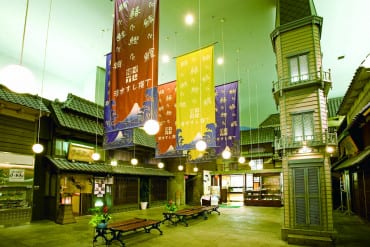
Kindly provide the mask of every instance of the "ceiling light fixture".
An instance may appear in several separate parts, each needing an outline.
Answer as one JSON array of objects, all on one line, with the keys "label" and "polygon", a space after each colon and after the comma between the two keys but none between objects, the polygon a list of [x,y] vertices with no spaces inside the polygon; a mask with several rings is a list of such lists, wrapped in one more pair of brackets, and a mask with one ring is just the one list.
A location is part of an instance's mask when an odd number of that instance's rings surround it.
[{"label": "ceiling light fixture", "polygon": [[222,153],[223,160],[224,159],[230,159],[231,157],[231,151],[229,147],[227,146],[226,146]]},{"label": "ceiling light fixture", "polygon": [[[99,152],[98,151],[98,133],[97,133],[99,125],[98,118],[98,113],[99,113],[98,109],[98,105],[96,102],[96,118],[95,135],[95,151],[92,155],[92,159],[95,161],[101,160],[100,159],[101,157]],[[100,72],[101,71],[97,70],[98,72],[98,81],[99,83],[96,84],[99,84],[100,82]],[[98,90],[96,85],[97,95],[98,100],[99,98],[99,88]]]},{"label": "ceiling light fixture", "polygon": [[158,168],[162,169],[163,167],[164,169],[164,163],[163,162],[159,162],[158,164]]},{"label": "ceiling light fixture", "polygon": [[135,148],[135,143],[133,139],[133,149],[134,147],[133,153],[133,157],[130,162],[131,164],[135,166],[136,165],[138,164],[138,160],[135,156],[136,153],[134,152],[136,151]]},{"label": "ceiling light fixture", "polygon": [[244,164],[246,160],[245,157],[241,156],[238,158],[238,162],[241,164]]},{"label": "ceiling light fixture", "polygon": [[188,25],[192,25],[194,22],[194,16],[193,15],[189,13],[189,15],[188,13],[185,17],[185,23]]},{"label": "ceiling light fixture", "polygon": [[181,171],[184,169],[183,165],[181,164],[182,160],[182,157],[181,156],[179,157],[180,163],[178,167],[178,170]]},{"label": "ceiling light fixture", "polygon": [[330,154],[334,153],[334,149],[335,150],[333,146],[327,146],[326,148],[326,152]]},{"label": "ceiling light fixture", "polygon": [[[202,94],[201,85],[202,71],[201,58],[199,57],[199,102],[200,107],[199,111],[200,121],[200,136],[203,136],[202,123],[203,123],[202,118],[203,118],[202,113],[202,105],[201,96]],[[207,143],[201,138],[195,143],[196,150],[201,151],[201,152],[206,150],[207,148]],[[198,47],[200,51],[201,46],[200,48],[200,0],[198,0]],[[199,51],[199,55],[200,56],[201,53]]]},{"label": "ceiling light fixture", "polygon": [[24,87],[24,83],[28,83],[33,84],[35,83],[35,79],[32,72],[27,67],[23,66],[23,57],[25,38],[27,23],[28,18],[29,0],[26,0],[26,5],[24,22],[23,29],[21,49],[19,64],[11,64],[6,66],[0,71],[1,73],[1,81],[3,82],[7,82],[10,86],[10,88],[15,88],[17,92],[18,91],[23,89]]},{"label": "ceiling light fixture", "polygon": [[[221,126],[221,128],[223,128],[226,130],[224,134],[225,142],[226,145],[224,150],[223,150],[221,156],[222,154],[223,159],[230,159],[232,154],[229,146],[228,145],[228,133],[227,128],[228,130],[227,119],[228,121],[227,114],[227,107],[226,102],[227,104],[226,87],[226,70],[224,65],[223,68],[223,78],[224,82],[223,87],[223,98],[221,102],[223,101],[224,105],[224,113],[223,115],[224,119],[223,121],[225,126]],[[225,21],[223,17],[221,20],[222,30],[221,29],[222,48],[222,63],[225,56],[225,51],[224,32],[224,23]]]},{"label": "ceiling light fixture", "polygon": [[117,160],[113,159],[112,159],[110,163],[112,167],[113,166],[117,166],[118,164]]},{"label": "ceiling light fixture", "polygon": [[[243,143],[243,137],[242,133],[240,129],[240,124],[239,125],[239,134],[240,138],[239,143],[239,156],[238,161],[240,164],[244,164],[246,160],[244,156],[243,155],[242,147]],[[236,50],[237,54],[237,64],[238,82],[238,90],[240,87],[241,82],[240,71],[240,52],[239,48]],[[238,113],[240,114],[239,93],[238,91]],[[239,116],[240,119],[240,115]],[[240,121],[238,122],[240,123]]]},{"label": "ceiling light fixture", "polygon": [[[40,142],[40,129],[41,125],[42,109],[41,110],[43,103],[42,98],[43,92],[45,73],[46,61],[46,57],[48,41],[50,23],[52,0],[50,0],[49,11],[47,27],[46,35],[44,52],[43,63],[42,77],[41,88],[41,92],[39,98],[40,102],[39,103],[39,115],[38,120],[37,137],[37,141],[32,147],[33,152],[37,154],[41,153],[45,150],[43,146]],[[23,52],[24,42],[24,37],[25,33],[28,8],[29,1],[27,0],[26,9],[25,21],[22,45],[21,59],[20,64],[22,63]]]}]

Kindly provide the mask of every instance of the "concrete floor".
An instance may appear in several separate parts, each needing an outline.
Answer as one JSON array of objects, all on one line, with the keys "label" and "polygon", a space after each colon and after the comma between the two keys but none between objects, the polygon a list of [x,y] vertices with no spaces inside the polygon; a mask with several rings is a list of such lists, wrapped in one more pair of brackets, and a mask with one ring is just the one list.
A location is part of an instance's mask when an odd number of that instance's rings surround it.
[{"label": "concrete floor", "polygon": [[[148,233],[141,231],[128,233],[124,240],[127,246],[138,246],[143,247],[147,246],[178,247],[184,246],[191,247],[199,246],[204,247],[235,246],[292,246],[281,240],[280,235],[280,230],[284,208],[243,206],[239,208],[220,208],[221,216],[213,212],[206,221],[201,218],[189,220],[188,228],[181,224],[175,226],[168,223],[161,224],[162,236],[156,229]],[[40,247],[91,247],[94,230],[88,223],[90,216],[76,217],[76,223],[61,225],[45,220],[19,226],[0,228],[0,247],[15,247],[35,246]],[[363,222],[355,215],[348,216],[341,212],[334,211],[335,227],[338,234],[335,246],[345,246],[356,247],[369,246],[370,238],[370,225]],[[113,214],[112,222],[122,219],[126,219],[134,217],[140,217],[163,220],[161,207]],[[110,246],[121,246],[117,241]],[[100,240],[97,246],[105,246]]]}]

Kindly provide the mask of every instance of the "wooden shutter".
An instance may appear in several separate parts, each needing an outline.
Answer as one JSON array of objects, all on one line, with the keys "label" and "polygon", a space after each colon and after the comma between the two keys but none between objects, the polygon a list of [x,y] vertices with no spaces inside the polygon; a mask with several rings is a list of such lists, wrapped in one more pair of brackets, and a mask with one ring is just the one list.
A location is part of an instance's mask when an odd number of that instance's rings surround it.
[{"label": "wooden shutter", "polygon": [[320,211],[320,199],[319,176],[319,167],[301,167],[299,168],[293,168],[294,178],[294,190],[295,212],[296,217],[295,220],[296,225],[314,225],[318,226],[321,224]]},{"label": "wooden shutter", "polygon": [[114,192],[114,205],[133,204],[138,202],[138,178],[134,177],[115,177]]}]

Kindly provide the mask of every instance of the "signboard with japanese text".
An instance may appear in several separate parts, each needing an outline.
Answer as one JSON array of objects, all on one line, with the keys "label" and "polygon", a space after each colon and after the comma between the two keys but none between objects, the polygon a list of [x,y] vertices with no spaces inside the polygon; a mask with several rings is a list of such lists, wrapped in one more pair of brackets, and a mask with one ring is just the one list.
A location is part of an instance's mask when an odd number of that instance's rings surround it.
[{"label": "signboard with japanese text", "polygon": [[177,150],[188,150],[195,149],[195,144],[198,140],[203,139],[207,143],[208,147],[216,147],[215,105],[214,76],[214,46],[210,46],[176,58],[177,77],[176,98],[176,128]]},{"label": "signboard with japanese text", "polygon": [[158,119],[160,126],[159,132],[156,136],[157,146],[156,157],[177,156],[176,147],[176,81],[167,83],[158,86],[158,94],[159,98],[158,107]]},{"label": "signboard with japanese text", "polygon": [[238,95],[238,82],[232,82],[222,85],[216,86],[216,120],[217,126],[216,130],[217,136],[216,141],[217,145],[216,152],[218,154],[222,153],[226,146],[232,148],[235,144],[239,144],[240,135],[239,118]]},{"label": "signboard with japanese text", "polygon": [[105,130],[105,148],[118,147],[114,143],[124,135],[125,130],[143,126],[144,122],[149,119],[157,119],[157,108],[158,62],[158,56],[159,0],[133,0],[129,1],[125,0],[115,0],[112,46],[112,52],[107,58],[107,70],[109,74],[106,78],[105,111],[104,122]]}]

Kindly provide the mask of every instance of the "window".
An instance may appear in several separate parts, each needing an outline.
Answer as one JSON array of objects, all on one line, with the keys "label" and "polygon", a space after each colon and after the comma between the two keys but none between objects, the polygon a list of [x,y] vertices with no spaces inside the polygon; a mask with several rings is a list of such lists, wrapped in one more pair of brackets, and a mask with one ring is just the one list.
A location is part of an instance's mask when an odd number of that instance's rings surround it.
[{"label": "window", "polygon": [[304,112],[306,113],[293,114],[292,117],[292,122],[294,138],[294,141],[302,141],[313,140],[314,133],[313,116],[313,112]]},{"label": "window", "polygon": [[320,205],[319,172],[319,167],[308,167],[304,168],[293,168],[294,180],[294,191],[295,213],[295,225],[308,226],[308,225],[319,226],[321,223]]},{"label": "window", "polygon": [[56,156],[65,156],[67,154],[68,150],[68,148],[69,142],[67,142],[62,139],[56,139],[55,142],[55,149],[54,151]]},{"label": "window", "polygon": [[251,168],[251,170],[263,170],[263,159],[254,159],[256,160],[251,160],[249,163],[249,164]]},{"label": "window", "polygon": [[290,74],[291,78],[291,82],[294,83],[301,81],[308,80],[309,78],[308,73],[308,59],[307,54],[302,55],[296,56],[289,58]]}]

